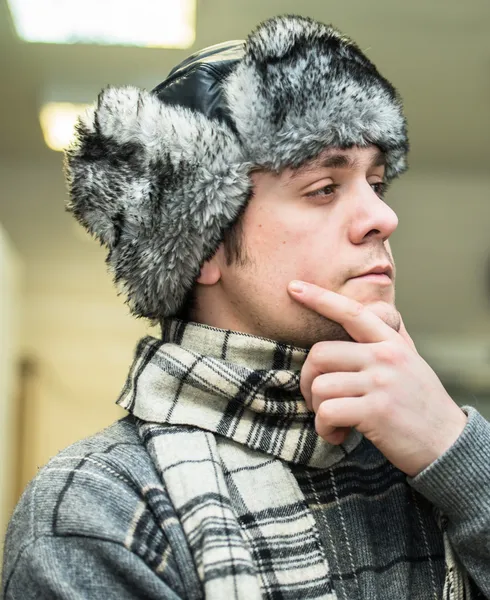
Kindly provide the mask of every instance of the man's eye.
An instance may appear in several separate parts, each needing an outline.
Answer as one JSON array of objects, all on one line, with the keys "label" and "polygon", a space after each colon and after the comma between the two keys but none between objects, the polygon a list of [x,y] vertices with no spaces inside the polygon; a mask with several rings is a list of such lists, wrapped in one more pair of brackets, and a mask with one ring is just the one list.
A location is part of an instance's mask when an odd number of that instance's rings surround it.
[{"label": "man's eye", "polygon": [[389,185],[385,182],[376,182],[378,183],[374,183],[370,184],[373,190],[378,196],[378,197],[382,198],[385,196],[388,186]]},{"label": "man's eye", "polygon": [[312,197],[319,197],[332,195],[335,191],[336,188],[339,187],[338,185],[330,184],[323,187],[308,193],[307,196]]}]

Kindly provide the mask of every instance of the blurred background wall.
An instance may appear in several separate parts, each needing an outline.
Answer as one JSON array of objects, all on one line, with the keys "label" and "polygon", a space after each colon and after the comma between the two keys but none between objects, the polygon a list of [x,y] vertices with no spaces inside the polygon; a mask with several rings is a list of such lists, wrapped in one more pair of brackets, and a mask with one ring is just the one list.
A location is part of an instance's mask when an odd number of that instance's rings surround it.
[{"label": "blurred background wall", "polygon": [[19,303],[22,268],[20,260],[3,228],[0,225],[0,533],[5,529],[11,508],[18,496],[17,484],[18,480],[17,474],[20,467],[18,460],[19,429],[20,423],[17,398],[18,388],[18,367],[20,360],[20,331],[19,327],[21,314]]},{"label": "blurred background wall", "polygon": [[0,0],[0,223],[6,232],[0,239],[8,268],[1,263],[0,346],[0,478],[2,489],[0,536],[17,495],[40,466],[64,446],[101,428],[124,414],[113,402],[122,388],[137,339],[150,331],[147,325],[130,317],[122,299],[117,296],[104,265],[105,254],[64,211],[65,194],[61,154],[46,147],[39,123],[39,110],[46,100],[84,102],[93,100],[100,89],[108,84],[132,84],[150,89],[165,78],[170,68],[196,49],[228,39],[241,39],[262,19],[281,13],[298,13],[332,23],[352,37],[399,90],[405,102],[412,147],[410,172],[392,186],[387,198],[401,219],[392,243],[398,267],[397,301],[406,325],[421,353],[436,370],[458,402],[474,404],[490,419],[490,151],[490,3],[486,0],[413,0],[406,2],[387,0],[302,0],[199,0],[196,4],[196,39],[190,49],[142,48],[117,46],[40,44],[21,41],[15,32],[6,0]]}]

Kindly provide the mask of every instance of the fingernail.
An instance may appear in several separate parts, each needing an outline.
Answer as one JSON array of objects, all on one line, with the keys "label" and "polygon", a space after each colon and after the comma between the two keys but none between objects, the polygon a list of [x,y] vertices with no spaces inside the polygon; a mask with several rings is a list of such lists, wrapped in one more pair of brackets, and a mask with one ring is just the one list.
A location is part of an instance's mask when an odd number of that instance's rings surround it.
[{"label": "fingernail", "polygon": [[300,281],[295,280],[291,282],[290,281],[289,288],[292,292],[299,293],[303,293],[305,290],[305,285],[304,283]]}]

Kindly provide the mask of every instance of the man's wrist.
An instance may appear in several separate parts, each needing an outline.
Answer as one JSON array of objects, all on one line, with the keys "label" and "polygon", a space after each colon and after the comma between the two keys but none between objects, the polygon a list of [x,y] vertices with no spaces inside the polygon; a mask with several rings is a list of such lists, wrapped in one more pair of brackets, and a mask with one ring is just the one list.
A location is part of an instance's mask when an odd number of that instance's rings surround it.
[{"label": "man's wrist", "polygon": [[417,475],[407,478],[408,483],[451,519],[460,520],[481,516],[482,505],[488,506],[488,488],[490,484],[490,423],[475,409],[471,407],[463,407],[463,411],[467,418],[466,424],[462,432],[452,445],[440,456]]},{"label": "man's wrist", "polygon": [[[426,468],[433,462],[441,458],[456,442],[463,432],[468,422],[468,416],[459,406],[452,416],[451,418],[445,421],[443,432],[435,432],[435,451],[433,460],[423,468]],[[421,468],[418,473],[423,472]]]}]

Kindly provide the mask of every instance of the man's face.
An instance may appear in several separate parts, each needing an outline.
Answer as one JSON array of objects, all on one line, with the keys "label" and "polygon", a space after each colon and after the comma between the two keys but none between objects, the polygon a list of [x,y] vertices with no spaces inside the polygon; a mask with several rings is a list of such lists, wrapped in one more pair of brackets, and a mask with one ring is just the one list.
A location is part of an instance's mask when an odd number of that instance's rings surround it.
[{"label": "man's face", "polygon": [[[226,264],[222,246],[217,253],[221,275],[219,282],[219,301],[227,317],[226,327],[307,348],[322,340],[350,340],[350,336],[341,326],[294,302],[286,291],[289,283],[293,278],[313,283],[357,300],[365,305],[397,331],[400,324],[399,315],[395,308],[394,265],[388,239],[396,228],[398,221],[395,212],[382,200],[384,171],[383,156],[375,146],[364,148],[355,147],[347,150],[328,149],[316,160],[296,171],[289,169],[279,175],[268,172],[253,173],[254,194],[243,216],[243,249],[246,255],[244,263]],[[390,277],[383,276],[357,277],[375,267],[387,265],[393,269]]]}]

